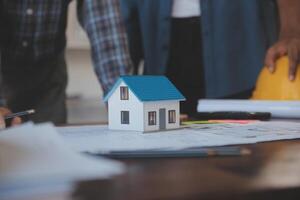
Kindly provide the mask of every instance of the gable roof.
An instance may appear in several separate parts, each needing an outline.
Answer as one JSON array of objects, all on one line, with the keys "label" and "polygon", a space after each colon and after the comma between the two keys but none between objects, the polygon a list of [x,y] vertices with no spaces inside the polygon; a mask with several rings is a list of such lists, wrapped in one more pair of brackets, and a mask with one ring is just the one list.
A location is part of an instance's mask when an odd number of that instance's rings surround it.
[{"label": "gable roof", "polygon": [[171,100],[185,100],[185,98],[169,80],[169,79],[164,76],[150,76],[146,75],[148,76],[121,76],[110,91],[104,98],[105,103],[110,97],[123,80],[130,89],[136,96],[140,101],[148,101]]}]

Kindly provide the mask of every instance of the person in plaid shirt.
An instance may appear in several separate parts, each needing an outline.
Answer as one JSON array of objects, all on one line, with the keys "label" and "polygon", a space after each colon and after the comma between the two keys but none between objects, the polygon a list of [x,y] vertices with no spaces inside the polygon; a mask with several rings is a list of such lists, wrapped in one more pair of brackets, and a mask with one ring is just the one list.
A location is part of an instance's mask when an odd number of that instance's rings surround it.
[{"label": "person in plaid shirt", "polygon": [[[57,124],[66,123],[65,91],[67,83],[66,65],[64,53],[66,44],[66,38],[65,34],[66,28],[68,6],[71,0],[0,0],[1,8],[0,12],[1,18],[1,22],[2,80],[1,84],[7,106],[14,111],[18,111],[35,108],[36,114],[30,119],[36,122],[51,121]],[[77,0],[78,18],[82,26],[85,30],[90,40],[92,51],[92,58],[96,74],[101,84],[104,94],[106,94],[120,75],[128,74],[131,67],[131,63],[127,44],[127,40],[120,13],[118,0]]]}]

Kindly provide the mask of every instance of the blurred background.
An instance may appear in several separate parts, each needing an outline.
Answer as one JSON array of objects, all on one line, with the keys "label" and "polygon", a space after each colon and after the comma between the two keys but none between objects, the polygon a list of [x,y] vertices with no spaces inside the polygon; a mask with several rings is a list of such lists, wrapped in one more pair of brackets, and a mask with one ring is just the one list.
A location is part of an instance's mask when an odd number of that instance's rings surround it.
[{"label": "blurred background", "polygon": [[67,91],[68,123],[72,124],[77,123],[97,123],[107,121],[107,113],[105,105],[102,99],[103,93],[94,72],[93,71],[93,67],[91,61],[91,57],[90,46],[87,37],[85,33],[78,23],[76,12],[76,4],[74,0],[69,7],[70,10],[68,20],[68,24],[67,37],[68,39],[66,55],[68,70],[69,77],[69,81]]}]

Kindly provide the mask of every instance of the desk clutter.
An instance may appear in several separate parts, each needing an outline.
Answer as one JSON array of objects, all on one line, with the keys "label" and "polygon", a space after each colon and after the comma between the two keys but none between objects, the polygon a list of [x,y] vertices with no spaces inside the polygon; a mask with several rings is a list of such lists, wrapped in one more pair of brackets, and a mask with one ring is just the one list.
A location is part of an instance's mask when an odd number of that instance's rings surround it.
[{"label": "desk clutter", "polygon": [[236,123],[226,122],[191,124],[183,126],[179,129],[174,130],[151,132],[123,131],[109,130],[107,125],[81,126],[55,127],[51,124],[43,124],[35,125],[31,123],[0,131],[0,199],[14,195],[22,195],[34,188],[46,188],[48,192],[60,185],[65,189],[71,189],[72,185],[78,181],[94,179],[106,179],[123,173],[127,170],[121,162],[101,157],[105,156],[115,158],[151,158],[174,157],[198,157],[221,156],[246,156],[252,153],[246,149],[227,145],[251,144],[260,142],[295,139],[300,138],[300,123],[296,122],[278,121],[263,122],[254,120],[247,123]]}]

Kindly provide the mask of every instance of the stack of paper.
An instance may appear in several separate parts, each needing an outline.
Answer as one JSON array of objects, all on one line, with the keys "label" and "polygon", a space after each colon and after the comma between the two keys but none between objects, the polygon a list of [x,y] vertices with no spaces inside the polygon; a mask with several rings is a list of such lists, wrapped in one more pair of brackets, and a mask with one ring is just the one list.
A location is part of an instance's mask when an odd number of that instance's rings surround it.
[{"label": "stack of paper", "polygon": [[35,126],[30,124],[6,130],[0,132],[0,198],[10,192],[27,187],[40,187],[43,185],[54,185],[66,183],[72,183],[73,181],[90,179],[107,178],[113,175],[119,174],[123,172],[124,166],[118,162],[109,160],[102,158],[96,159],[85,155],[79,154],[70,149],[64,142],[52,124],[47,124]]}]

